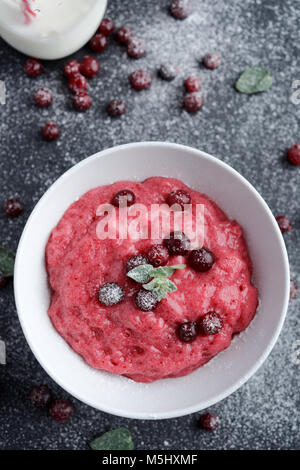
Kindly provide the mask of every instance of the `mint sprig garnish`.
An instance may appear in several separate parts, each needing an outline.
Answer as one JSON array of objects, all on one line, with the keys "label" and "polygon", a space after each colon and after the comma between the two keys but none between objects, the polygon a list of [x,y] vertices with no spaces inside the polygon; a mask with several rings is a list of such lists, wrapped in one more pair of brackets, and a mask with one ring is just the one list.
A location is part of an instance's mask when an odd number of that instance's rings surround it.
[{"label": "mint sprig garnish", "polygon": [[4,277],[9,277],[13,276],[15,258],[15,254],[10,250],[4,247],[0,246],[0,274]]},{"label": "mint sprig garnish", "polygon": [[265,91],[271,87],[272,83],[272,78],[267,68],[263,67],[253,67],[245,70],[237,81],[235,86],[238,91],[242,93],[251,94],[257,93]]},{"label": "mint sprig garnish", "polygon": [[186,265],[163,266],[155,268],[149,264],[145,264],[137,267],[129,271],[127,274],[129,277],[139,283],[143,284],[143,288],[152,292],[156,296],[159,301],[166,297],[167,294],[173,292],[177,290],[177,286],[168,278],[174,274],[177,269],[184,269]]},{"label": "mint sprig garnish", "polygon": [[95,439],[89,444],[92,450],[133,450],[134,446],[130,432],[125,428],[117,428],[117,429],[107,432]]}]

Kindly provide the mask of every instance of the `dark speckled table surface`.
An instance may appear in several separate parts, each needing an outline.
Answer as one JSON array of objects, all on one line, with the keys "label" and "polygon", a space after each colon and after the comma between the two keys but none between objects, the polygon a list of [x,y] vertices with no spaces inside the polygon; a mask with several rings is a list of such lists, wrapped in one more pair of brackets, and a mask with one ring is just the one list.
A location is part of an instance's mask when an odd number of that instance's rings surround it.
[{"label": "dark speckled table surface", "polygon": [[[300,284],[300,233],[299,198],[300,170],[286,162],[286,150],[299,139],[300,106],[291,101],[293,81],[300,80],[299,5],[298,0],[193,0],[193,13],[185,21],[177,21],[168,14],[168,0],[110,0],[107,15],[118,25],[129,24],[148,44],[148,55],[138,62],[128,59],[125,51],[112,40],[108,50],[99,56],[103,71],[90,87],[94,106],[85,114],[76,113],[70,105],[70,96],[62,76],[63,61],[45,62],[45,73],[33,81],[23,73],[25,57],[0,40],[0,80],[5,81],[7,92],[6,104],[0,107],[0,204],[13,195],[23,201],[26,210],[18,219],[9,219],[0,211],[0,244],[15,249],[27,218],[36,203],[50,185],[67,169],[84,158],[102,149],[128,142],[148,140],[167,140],[196,147],[214,155],[231,165],[250,181],[267,201],[275,215],[285,213],[291,219],[294,231],[284,235],[290,259],[291,278]],[[0,293],[0,338],[7,343],[7,365],[0,368],[0,449],[88,449],[87,443],[96,435],[121,425],[130,428],[137,449],[300,449],[299,415],[300,319],[300,296],[291,302],[283,331],[271,354],[259,371],[240,390],[210,409],[221,417],[221,425],[215,433],[206,433],[197,428],[197,414],[165,421],[136,421],[112,416],[95,410],[71,398],[49,378],[33,356],[22,333],[15,309],[12,281]],[[32,384],[47,383],[58,397],[70,398],[76,406],[76,413],[68,424],[58,424],[44,413],[31,407],[26,397]],[[151,89],[141,93],[133,92],[128,83],[129,72],[144,64],[155,74],[157,67],[167,60],[179,65],[181,74],[173,83],[166,83],[155,77]],[[246,66],[267,65],[275,82],[268,92],[250,97],[236,92],[233,85]],[[205,106],[196,116],[182,110],[183,77],[195,72],[203,78]],[[56,97],[53,106],[46,110],[37,109],[32,102],[33,91],[41,85],[50,88]],[[55,120],[61,126],[62,136],[56,143],[43,142],[38,131],[47,119]],[[112,97],[123,97],[128,105],[128,113],[119,120],[112,120],[106,115],[105,106]],[[219,50],[224,60],[218,70],[210,71],[200,66],[200,59],[207,50]],[[85,48],[74,55],[79,59],[89,51]]]}]

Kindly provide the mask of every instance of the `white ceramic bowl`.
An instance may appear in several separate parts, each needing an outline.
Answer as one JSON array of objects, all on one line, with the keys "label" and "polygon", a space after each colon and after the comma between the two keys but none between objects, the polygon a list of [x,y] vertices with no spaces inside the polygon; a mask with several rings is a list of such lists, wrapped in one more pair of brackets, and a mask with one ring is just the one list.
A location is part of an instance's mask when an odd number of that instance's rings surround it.
[{"label": "white ceramic bowl", "polygon": [[[279,228],[268,206],[252,186],[237,172],[219,160],[198,150],[170,143],[149,142],[125,145],[103,151],[77,164],[57,180],[40,200],[29,218],[20,241],[15,264],[15,298],[20,321],[27,340],[35,356],[46,371],[58,384],[80,400],[98,409],[124,417],[151,419],[176,417],[204,409],[231,394],[255,373],[273,348],[283,324],[289,299],[289,267],[285,245]],[[215,357],[207,364],[191,374],[181,378],[160,380],[150,384],[136,383],[129,379],[92,369],[67,344],[54,329],[47,315],[50,297],[44,260],[44,251],[50,232],[72,202],[91,188],[125,179],[141,181],[150,176],[165,176],[178,178],[195,189],[206,193],[224,209],[230,217],[235,219],[243,226],[254,268],[254,281],[259,291],[260,303],[257,315],[246,331],[234,337],[230,347]]]}]

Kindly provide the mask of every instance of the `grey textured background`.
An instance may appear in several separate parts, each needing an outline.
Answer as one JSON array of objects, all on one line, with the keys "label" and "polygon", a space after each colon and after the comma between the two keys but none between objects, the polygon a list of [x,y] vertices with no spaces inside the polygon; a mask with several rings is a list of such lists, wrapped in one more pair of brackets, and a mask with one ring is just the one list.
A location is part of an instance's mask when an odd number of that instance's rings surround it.
[{"label": "grey textured background", "polygon": [[[299,239],[300,227],[298,191],[300,179],[300,170],[286,162],[286,149],[300,139],[298,127],[300,108],[291,102],[292,81],[300,78],[299,61],[299,0],[193,0],[194,13],[185,21],[176,21],[167,13],[168,0],[110,0],[107,14],[119,26],[127,23],[133,27],[137,35],[148,42],[148,56],[137,62],[128,59],[125,51],[112,40],[109,49],[99,56],[102,67],[101,75],[90,83],[94,106],[84,115],[74,111],[70,103],[70,94],[62,77],[63,60],[45,64],[45,73],[33,81],[22,72],[25,58],[0,40],[0,79],[6,82],[8,103],[0,108],[0,204],[13,195],[24,201],[25,213],[17,219],[10,220],[0,211],[0,243],[15,250],[27,218],[37,201],[56,178],[72,165],[97,151],[121,143],[145,140],[168,140],[193,146],[217,156],[234,167],[258,189],[276,215],[286,213],[292,220],[294,232],[285,235],[291,266],[292,279],[300,281]],[[267,361],[255,376],[237,392],[212,408],[221,418],[220,428],[214,434],[206,433],[197,428],[197,414],[177,419],[153,422],[129,420],[101,413],[71,398],[76,407],[76,413],[68,424],[58,424],[43,412],[32,408],[27,400],[27,392],[33,384],[47,383],[58,397],[69,397],[43,372],[27,345],[18,322],[11,283],[0,292],[0,338],[7,342],[7,365],[0,368],[0,449],[87,449],[87,442],[104,431],[122,425],[131,429],[137,449],[299,449],[299,365],[293,352],[300,339],[299,297],[291,302],[286,322],[279,340]],[[179,65],[182,75],[170,84],[155,78],[150,90],[138,93],[129,88],[128,77],[130,71],[145,65],[155,74],[158,65],[167,60]],[[232,86],[241,72],[250,65],[268,66],[274,79],[273,87],[266,93],[249,97],[236,92]],[[203,77],[205,105],[202,111],[193,117],[182,110],[183,78],[194,71]],[[113,97],[124,97],[130,109],[121,120],[111,120],[104,111],[105,104]],[[55,94],[54,105],[47,110],[36,109],[32,101],[33,91],[40,86],[49,87]],[[39,132],[40,126],[49,118],[61,125],[62,137],[55,143],[42,142]],[[219,70],[207,71],[198,63],[205,51],[214,49],[222,53],[223,61]],[[89,51],[85,48],[74,55],[79,58]]]}]

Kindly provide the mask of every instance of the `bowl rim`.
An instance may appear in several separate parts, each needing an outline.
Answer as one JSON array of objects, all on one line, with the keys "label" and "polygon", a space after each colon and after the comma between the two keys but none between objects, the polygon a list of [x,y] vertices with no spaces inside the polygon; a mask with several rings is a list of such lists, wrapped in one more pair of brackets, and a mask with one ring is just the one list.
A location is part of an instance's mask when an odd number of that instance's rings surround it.
[{"label": "bowl rim", "polygon": [[[286,315],[289,301],[290,281],[289,262],[285,243],[281,232],[271,210],[263,198],[249,181],[236,170],[226,163],[211,155],[198,149],[188,146],[171,142],[151,141],[142,141],[114,146],[103,150],[92,155],[82,160],[70,168],[54,181],[39,200],[33,209],[25,225],[18,245],[15,262],[14,275],[14,288],[15,302],[19,320],[26,340],[32,352],[39,363],[49,376],[61,387],[78,400],[98,410],[117,416],[134,419],[146,419],[150,420],[175,418],[198,412],[211,406],[221,401],[233,393],[252,377],[268,357],[274,346],[282,329]],[[264,209],[266,214],[270,219],[277,234],[284,261],[285,279],[285,293],[281,315],[271,340],[265,345],[263,353],[242,377],[230,386],[214,397],[199,404],[172,411],[155,413],[153,416],[147,412],[129,412],[108,406],[99,406],[99,404],[91,401],[64,384],[62,380],[58,379],[39,356],[39,352],[35,348],[31,341],[30,333],[27,329],[26,324],[25,317],[22,313],[22,309],[18,292],[19,277],[22,249],[25,236],[31,224],[31,222],[39,208],[55,189],[59,185],[68,177],[90,162],[116,152],[145,146],[156,147],[167,147],[171,149],[189,152],[197,155],[198,157],[207,159],[229,171],[232,175],[240,180],[256,197]]]}]

